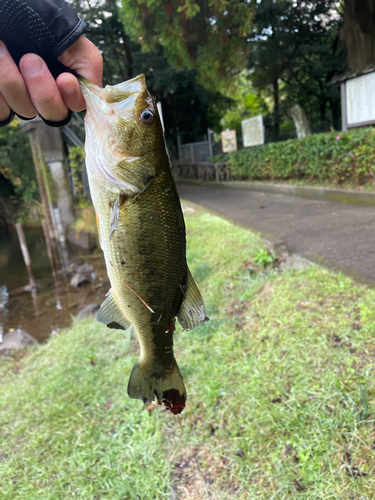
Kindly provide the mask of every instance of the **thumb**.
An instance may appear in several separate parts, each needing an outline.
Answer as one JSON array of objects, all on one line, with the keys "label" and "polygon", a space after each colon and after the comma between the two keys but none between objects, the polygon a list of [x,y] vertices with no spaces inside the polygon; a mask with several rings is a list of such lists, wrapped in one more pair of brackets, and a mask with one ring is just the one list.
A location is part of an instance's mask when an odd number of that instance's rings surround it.
[{"label": "thumb", "polygon": [[58,60],[67,67],[76,71],[80,75],[86,78],[100,87],[102,87],[103,63],[102,55],[96,46],[84,36],[80,36],[75,42],[58,57]]}]

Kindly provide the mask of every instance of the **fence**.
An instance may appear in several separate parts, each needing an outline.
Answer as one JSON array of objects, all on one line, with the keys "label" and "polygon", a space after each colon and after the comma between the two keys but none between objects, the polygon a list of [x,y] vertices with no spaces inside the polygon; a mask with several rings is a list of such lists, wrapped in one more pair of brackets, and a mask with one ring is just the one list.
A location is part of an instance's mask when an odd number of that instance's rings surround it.
[{"label": "fence", "polygon": [[180,136],[177,137],[179,162],[181,164],[188,165],[186,164],[205,163],[209,162],[213,155],[212,147],[211,130],[207,128],[207,139],[203,141],[181,144]]},{"label": "fence", "polygon": [[217,182],[224,181],[228,181],[232,178],[230,177],[229,162],[220,162],[218,163],[206,163],[184,164],[178,164],[174,166],[173,171],[176,179],[192,179],[206,181],[213,181]]}]

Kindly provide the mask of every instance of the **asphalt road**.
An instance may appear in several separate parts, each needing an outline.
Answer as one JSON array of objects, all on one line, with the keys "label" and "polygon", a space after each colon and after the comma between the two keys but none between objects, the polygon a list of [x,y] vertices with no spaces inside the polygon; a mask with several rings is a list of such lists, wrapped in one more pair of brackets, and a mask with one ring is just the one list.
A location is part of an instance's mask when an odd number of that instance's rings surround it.
[{"label": "asphalt road", "polygon": [[228,218],[262,232],[270,234],[286,242],[290,253],[296,253],[316,261],[323,259],[322,263],[332,267],[337,267],[358,280],[375,284],[375,207],[370,207],[338,202],[313,200],[299,197],[207,186],[202,186],[179,183],[178,188],[181,198],[199,204]]}]

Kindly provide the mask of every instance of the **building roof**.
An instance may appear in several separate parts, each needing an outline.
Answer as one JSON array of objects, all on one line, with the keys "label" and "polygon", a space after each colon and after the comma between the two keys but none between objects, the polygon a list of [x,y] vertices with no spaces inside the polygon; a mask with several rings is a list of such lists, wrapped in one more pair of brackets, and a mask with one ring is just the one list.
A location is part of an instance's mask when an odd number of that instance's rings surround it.
[{"label": "building roof", "polygon": [[371,64],[364,66],[361,67],[355,70],[350,70],[340,75],[337,75],[330,80],[328,84],[328,85],[332,85],[337,84],[362,75],[370,73],[375,71],[375,63],[371,63]]}]

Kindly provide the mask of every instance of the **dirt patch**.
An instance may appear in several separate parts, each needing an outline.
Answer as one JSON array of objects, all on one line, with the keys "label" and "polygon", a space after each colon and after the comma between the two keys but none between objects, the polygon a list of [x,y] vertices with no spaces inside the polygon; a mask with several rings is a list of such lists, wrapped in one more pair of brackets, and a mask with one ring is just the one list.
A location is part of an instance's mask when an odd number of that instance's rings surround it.
[{"label": "dirt patch", "polygon": [[211,455],[208,449],[196,447],[186,456],[182,457],[176,461],[175,467],[172,473],[172,478],[174,482],[174,490],[179,500],[200,500],[204,498],[215,498],[217,493],[224,490],[231,498],[238,490],[237,485],[232,481],[227,482],[222,480],[230,469],[230,459],[224,456],[219,459]]}]

